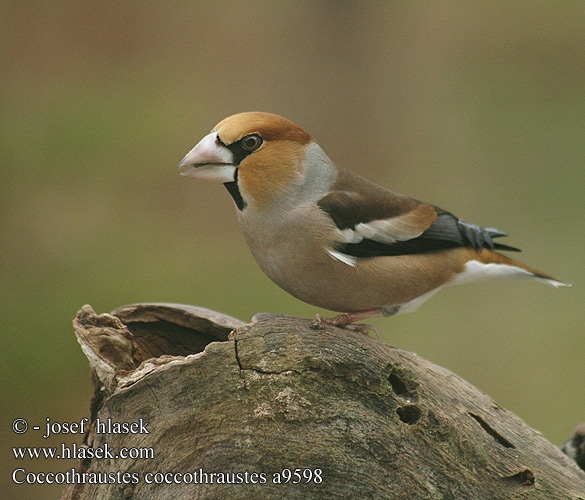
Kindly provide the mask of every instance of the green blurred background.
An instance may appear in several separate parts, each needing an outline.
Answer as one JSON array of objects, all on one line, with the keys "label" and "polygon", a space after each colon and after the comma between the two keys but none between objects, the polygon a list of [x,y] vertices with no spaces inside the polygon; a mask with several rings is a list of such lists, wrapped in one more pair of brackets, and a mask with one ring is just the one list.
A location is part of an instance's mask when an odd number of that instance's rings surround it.
[{"label": "green blurred background", "polygon": [[281,113],[310,132],[333,160],[391,189],[435,203],[476,224],[493,226],[510,232],[507,242],[525,249],[521,260],[574,285],[558,290],[528,282],[492,282],[444,290],[415,314],[375,320],[384,342],[410,350],[462,376],[559,445],[585,417],[583,397],[585,366],[583,268],[585,85],[585,4],[581,2],[282,2],[94,1],[18,2],[5,0],[0,6],[1,73],[1,304],[0,489],[8,499],[57,498],[62,486],[15,486],[9,477],[16,466],[32,471],[66,470],[75,464],[67,461],[14,461],[10,447],[53,445],[72,439],[43,440],[38,432],[15,436],[10,425],[17,416],[39,426],[46,421],[78,421],[87,415],[92,391],[87,363],[72,333],[71,319],[86,302],[102,313],[132,302],[157,301],[197,304],[248,320],[255,312],[266,311],[311,317],[320,310],[293,299],[270,282],[256,266],[240,234],[231,200],[221,186],[178,177],[176,166],[185,153],[223,117],[249,109]]}]

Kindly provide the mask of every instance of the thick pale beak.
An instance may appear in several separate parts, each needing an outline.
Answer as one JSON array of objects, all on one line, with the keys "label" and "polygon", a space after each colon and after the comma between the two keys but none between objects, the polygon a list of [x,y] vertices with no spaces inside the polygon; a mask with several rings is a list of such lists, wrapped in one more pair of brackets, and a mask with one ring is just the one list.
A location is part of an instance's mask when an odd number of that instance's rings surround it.
[{"label": "thick pale beak", "polygon": [[233,163],[233,156],[230,150],[217,140],[217,132],[212,132],[203,138],[183,159],[179,165],[179,170],[182,170],[181,175],[201,179],[224,183],[229,182],[233,182],[235,178],[236,167]]}]

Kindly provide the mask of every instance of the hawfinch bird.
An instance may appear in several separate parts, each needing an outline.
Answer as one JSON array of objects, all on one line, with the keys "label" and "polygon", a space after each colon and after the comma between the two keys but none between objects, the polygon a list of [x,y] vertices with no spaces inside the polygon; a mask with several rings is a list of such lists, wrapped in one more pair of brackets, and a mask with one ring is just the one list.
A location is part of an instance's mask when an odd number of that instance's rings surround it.
[{"label": "hawfinch bird", "polygon": [[531,279],[557,287],[566,284],[501,254],[496,250],[520,251],[493,241],[507,233],[466,223],[452,214],[431,204],[389,191],[333,163],[310,135],[290,121],[277,115],[260,112],[247,112],[228,117],[216,125],[181,161],[179,168],[185,176],[222,183],[232,197],[246,242],[259,266],[272,281],[295,297],[312,305],[344,313],[332,318],[317,317],[328,324],[366,332],[372,327],[353,323],[373,316],[389,316],[414,310],[445,286],[492,279]]}]

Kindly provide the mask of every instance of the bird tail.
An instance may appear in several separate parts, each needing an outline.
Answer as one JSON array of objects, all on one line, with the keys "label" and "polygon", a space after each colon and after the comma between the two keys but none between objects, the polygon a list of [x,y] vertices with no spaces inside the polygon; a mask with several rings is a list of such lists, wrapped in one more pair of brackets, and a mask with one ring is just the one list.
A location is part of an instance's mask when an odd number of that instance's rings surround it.
[{"label": "bird tail", "polygon": [[[557,288],[561,286],[571,286],[571,284],[558,280],[549,275],[539,271],[531,267],[514,260],[498,252],[487,250],[483,250],[481,253],[475,252],[473,259],[487,265],[494,264],[505,267],[512,272],[506,273],[502,273],[501,278],[531,278],[546,284],[553,286]],[[498,278],[496,270],[493,277]],[[518,272],[514,274],[513,269],[516,269]],[[512,270],[507,266],[512,266]],[[510,274],[507,276],[504,274]]]}]

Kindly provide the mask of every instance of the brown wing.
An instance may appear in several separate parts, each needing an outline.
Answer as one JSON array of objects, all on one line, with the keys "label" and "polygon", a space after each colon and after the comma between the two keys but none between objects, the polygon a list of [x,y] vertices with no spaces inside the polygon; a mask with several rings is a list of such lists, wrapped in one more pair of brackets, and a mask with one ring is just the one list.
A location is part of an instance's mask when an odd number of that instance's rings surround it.
[{"label": "brown wing", "polygon": [[507,250],[518,250],[512,247],[495,243],[492,239],[507,234],[492,228],[486,228],[464,223],[453,215],[439,208],[406,196],[390,192],[350,172],[342,170],[330,193],[318,201],[318,206],[329,215],[341,232],[342,236],[336,250],[341,253],[355,257],[369,257],[381,255],[398,255],[429,252],[458,247],[470,247],[480,252],[484,248]]}]

